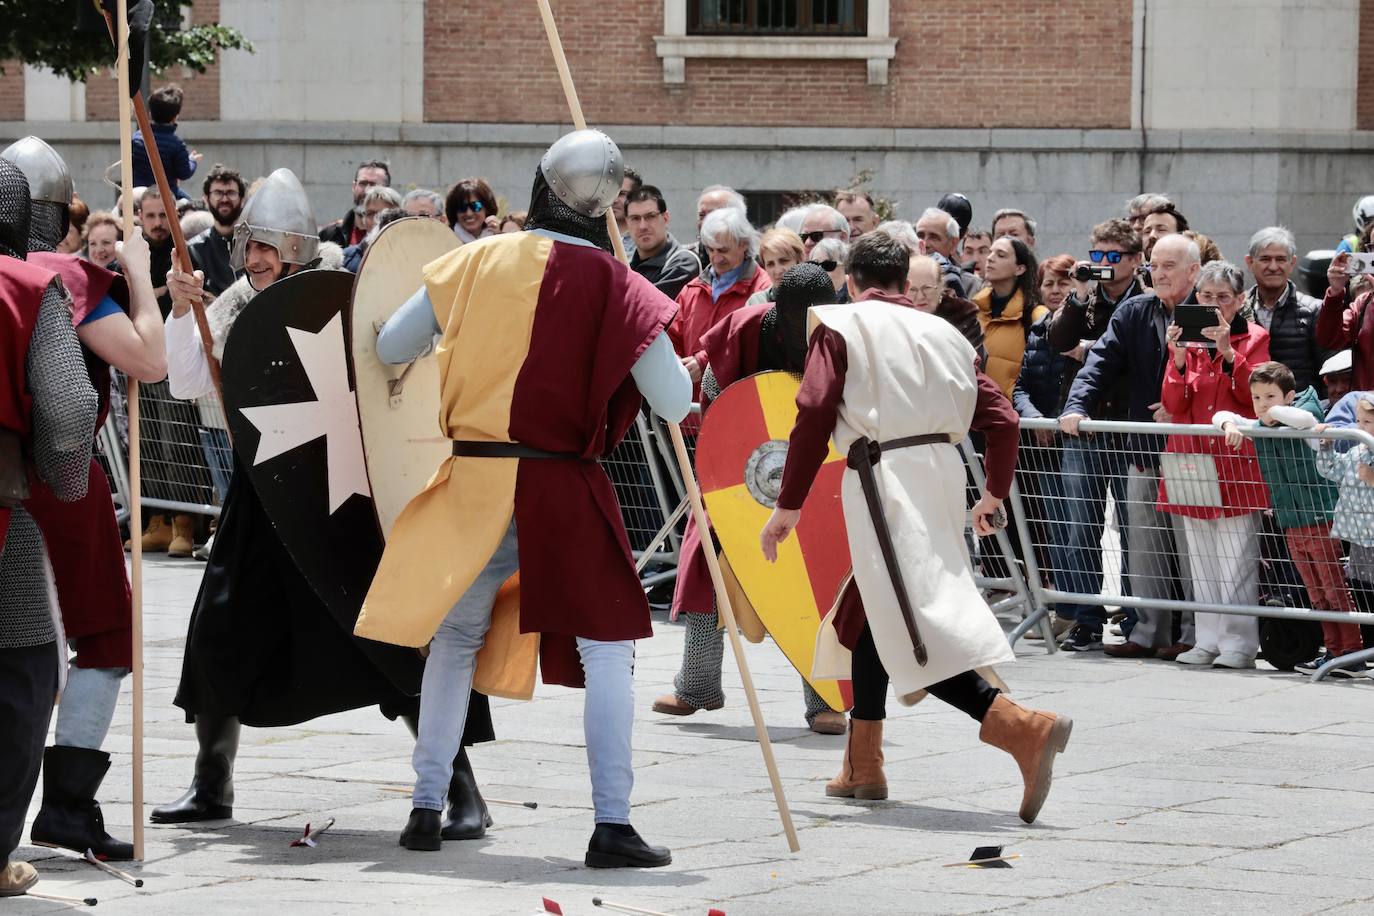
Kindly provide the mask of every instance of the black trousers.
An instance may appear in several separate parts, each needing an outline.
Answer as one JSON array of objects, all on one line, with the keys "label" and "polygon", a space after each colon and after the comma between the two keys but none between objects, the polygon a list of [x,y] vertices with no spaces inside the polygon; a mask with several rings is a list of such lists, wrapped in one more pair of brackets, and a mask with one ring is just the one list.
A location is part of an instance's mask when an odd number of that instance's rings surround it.
[{"label": "black trousers", "polygon": [[41,646],[0,649],[0,800],[0,852],[6,862],[20,841],[29,805],[37,785],[46,738],[58,683],[58,656],[55,644],[51,642]]},{"label": "black trousers", "polygon": [[[852,680],[854,703],[851,713],[852,718],[873,721],[886,719],[885,704],[889,686],[889,676],[879,657],[870,627],[866,624],[852,655]],[[929,686],[927,690],[930,694],[981,722],[999,692],[975,671],[970,670]]]}]

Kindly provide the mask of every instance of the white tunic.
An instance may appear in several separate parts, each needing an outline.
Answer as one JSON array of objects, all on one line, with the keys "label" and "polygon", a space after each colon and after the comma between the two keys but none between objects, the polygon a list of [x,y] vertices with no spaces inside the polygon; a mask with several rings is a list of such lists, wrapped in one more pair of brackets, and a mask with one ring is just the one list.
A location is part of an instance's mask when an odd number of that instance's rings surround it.
[{"label": "white tunic", "polygon": [[[929,652],[926,666],[918,666],[856,471],[847,468],[842,481],[842,498],[855,578],[878,652],[899,701],[908,706],[922,698],[923,688],[963,672],[1015,659],[1010,645],[974,583],[965,540],[965,469],[956,442],[966,436],[974,415],[978,393],[974,350],[959,332],[942,318],[906,307],[869,299],[859,303],[811,308],[811,319],[839,333],[846,343],[847,367],[834,442],[841,455],[861,436],[878,441],[925,434],[947,433],[952,443],[916,446],[883,453],[873,470],[920,635]],[[850,653],[837,641],[833,608],[821,624],[813,673],[817,678],[850,676]]]}]

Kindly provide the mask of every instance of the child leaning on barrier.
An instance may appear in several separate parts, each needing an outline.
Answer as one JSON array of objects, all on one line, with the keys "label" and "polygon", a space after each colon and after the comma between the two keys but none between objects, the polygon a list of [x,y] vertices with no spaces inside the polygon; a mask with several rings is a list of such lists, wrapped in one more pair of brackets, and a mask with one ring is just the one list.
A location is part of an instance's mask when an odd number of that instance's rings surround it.
[{"label": "child leaning on barrier", "polygon": [[[1342,572],[1340,542],[1331,525],[1340,493],[1319,471],[1320,457],[1300,439],[1256,438],[1254,444],[1278,524],[1283,529],[1290,555],[1308,592],[1313,609],[1353,612],[1353,599]],[[1226,433],[1226,444],[1236,450],[1246,441],[1242,430],[1259,425],[1315,429],[1324,415],[1316,391],[1310,387],[1298,393],[1292,372],[1281,363],[1269,362],[1256,367],[1249,378],[1252,401],[1258,421],[1229,412],[1217,412],[1212,423]],[[1327,653],[1297,668],[1313,671],[1331,658],[1362,648],[1358,625],[1323,622],[1322,627]],[[1352,676],[1357,672],[1343,670],[1333,676]]]}]

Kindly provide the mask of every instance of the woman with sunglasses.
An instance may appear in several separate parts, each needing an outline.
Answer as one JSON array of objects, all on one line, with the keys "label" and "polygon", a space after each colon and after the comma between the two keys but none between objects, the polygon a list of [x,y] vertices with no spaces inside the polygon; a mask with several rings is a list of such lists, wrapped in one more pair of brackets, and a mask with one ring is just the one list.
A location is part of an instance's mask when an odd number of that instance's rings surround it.
[{"label": "woman with sunglasses", "polygon": [[836,238],[824,238],[815,244],[808,258],[810,262],[819,264],[829,275],[836,291],[836,302],[841,304],[849,302],[846,269],[849,245],[846,241]]},{"label": "woman with sunglasses", "polygon": [[497,234],[501,228],[497,218],[498,205],[490,185],[483,178],[465,178],[456,183],[448,192],[445,203],[445,212],[448,223],[463,245],[479,238]]}]

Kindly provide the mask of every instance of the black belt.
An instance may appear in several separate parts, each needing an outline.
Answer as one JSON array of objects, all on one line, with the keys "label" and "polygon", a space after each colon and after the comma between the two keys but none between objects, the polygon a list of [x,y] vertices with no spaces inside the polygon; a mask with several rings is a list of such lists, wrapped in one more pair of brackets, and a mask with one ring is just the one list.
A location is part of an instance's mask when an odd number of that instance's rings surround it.
[{"label": "black belt", "polygon": [[576,461],[589,461],[578,454],[550,452],[519,443],[453,440],[452,445],[452,455],[459,457],[540,459],[556,459]]},{"label": "black belt", "polygon": [[878,542],[913,648],[915,658],[919,666],[924,667],[928,660],[928,654],[919,632],[896,554],[895,547],[879,496],[873,467],[881,458],[882,453],[908,447],[931,444],[948,443],[952,440],[948,434],[926,434],[894,439],[880,443],[862,436],[852,444],[847,455],[847,466],[857,471]]}]

